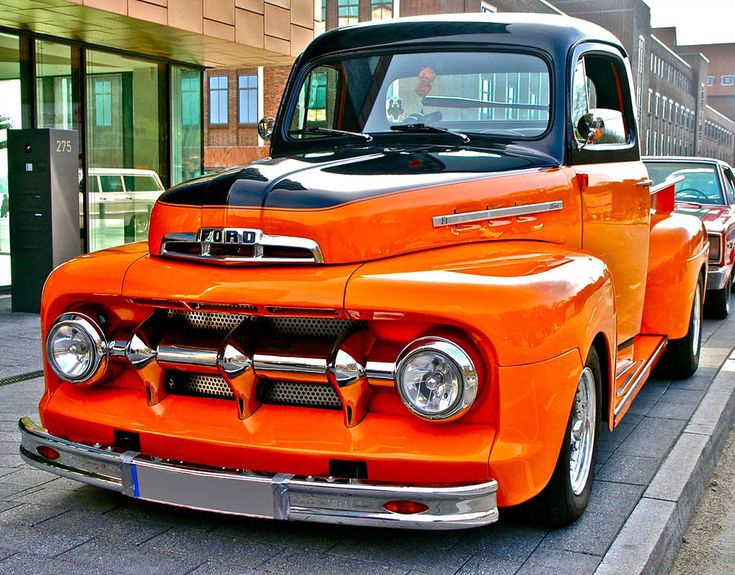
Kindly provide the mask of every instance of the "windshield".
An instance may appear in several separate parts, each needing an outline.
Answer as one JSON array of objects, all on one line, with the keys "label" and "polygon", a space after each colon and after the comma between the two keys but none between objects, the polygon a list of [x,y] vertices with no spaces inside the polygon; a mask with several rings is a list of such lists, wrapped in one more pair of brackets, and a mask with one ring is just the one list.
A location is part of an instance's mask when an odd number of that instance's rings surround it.
[{"label": "windshield", "polygon": [[391,130],[395,125],[423,124],[422,133],[436,135],[441,132],[426,130],[427,125],[466,133],[509,137],[513,139],[533,138],[545,132],[548,126],[550,94],[549,69],[541,58],[529,54],[478,52],[421,52],[354,57],[325,62],[311,70],[300,89],[299,96],[290,118],[288,136],[294,139],[306,139],[336,137],[326,130],[339,130],[362,134],[398,134],[408,130]]},{"label": "windshield", "polygon": [[656,185],[666,180],[682,176],[684,180],[675,185],[675,200],[683,202],[692,202],[702,204],[724,205],[724,199],[716,166],[698,163],[676,162],[651,162],[646,164],[650,177]]}]

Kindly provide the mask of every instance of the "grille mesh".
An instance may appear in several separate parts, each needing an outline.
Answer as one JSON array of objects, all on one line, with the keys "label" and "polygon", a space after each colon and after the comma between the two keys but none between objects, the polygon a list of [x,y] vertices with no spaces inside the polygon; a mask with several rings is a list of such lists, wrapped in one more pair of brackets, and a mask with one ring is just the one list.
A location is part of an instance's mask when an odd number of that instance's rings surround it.
[{"label": "grille mesh", "polygon": [[341,409],[341,403],[338,394],[331,385],[323,384],[277,381],[264,380],[260,384],[258,390],[258,397],[262,403],[331,409]]},{"label": "grille mesh", "polygon": [[167,382],[167,387],[168,391],[175,394],[190,395],[215,398],[228,399],[234,399],[234,394],[223,377],[216,375],[195,374],[179,372],[173,372],[168,375]]},{"label": "grille mesh", "polygon": [[337,338],[361,322],[346,319],[328,318],[290,317],[275,317],[264,320],[271,324],[274,330],[278,333],[290,335],[301,335],[313,337],[328,337],[333,339]]},{"label": "grille mesh", "polygon": [[[336,318],[298,317],[265,317],[258,318],[258,322],[270,327],[273,331],[279,334],[312,337],[325,337],[336,339],[342,336],[355,327],[362,326],[365,322]],[[185,322],[191,329],[204,331],[227,332],[237,327],[243,322],[253,317],[243,314],[222,313],[169,309],[166,316],[171,320]]]},{"label": "grille mesh", "polygon": [[168,319],[183,321],[191,328],[196,330],[219,331],[217,332],[229,331],[240,325],[245,320],[247,316],[238,314],[220,313],[213,313],[194,311],[172,310],[167,310]]}]

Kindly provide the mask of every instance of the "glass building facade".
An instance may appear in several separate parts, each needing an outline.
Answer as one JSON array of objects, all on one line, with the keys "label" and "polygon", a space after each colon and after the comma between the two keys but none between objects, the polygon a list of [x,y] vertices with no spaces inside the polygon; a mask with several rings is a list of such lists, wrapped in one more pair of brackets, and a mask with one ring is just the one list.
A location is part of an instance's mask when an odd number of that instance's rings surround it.
[{"label": "glass building facade", "polygon": [[158,195],[166,188],[201,174],[203,150],[202,103],[202,68],[103,49],[79,43],[0,28],[0,290],[10,287],[9,203],[13,192],[8,186],[7,129],[30,128],[55,128],[78,131],[80,138],[79,174],[80,240],[82,251],[87,252],[147,238],[150,210]]}]

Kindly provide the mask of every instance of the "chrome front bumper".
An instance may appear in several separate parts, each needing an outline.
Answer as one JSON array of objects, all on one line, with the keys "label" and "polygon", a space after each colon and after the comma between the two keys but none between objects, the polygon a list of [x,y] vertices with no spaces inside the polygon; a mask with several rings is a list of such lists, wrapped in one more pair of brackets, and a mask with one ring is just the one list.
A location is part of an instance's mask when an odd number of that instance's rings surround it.
[{"label": "chrome front bumper", "polygon": [[723,266],[709,265],[708,269],[707,278],[706,290],[719,290],[724,288],[729,277],[730,268]]},{"label": "chrome front bumper", "polygon": [[[220,470],[206,469],[156,460],[131,451],[122,453],[72,442],[53,436],[26,417],[18,421],[22,439],[20,453],[23,459],[32,466],[81,482],[116,491],[135,498],[194,509],[262,518],[370,526],[425,529],[457,529],[485,525],[497,521],[497,482],[493,480],[485,483],[445,487],[419,487],[364,483],[318,478],[299,478],[289,474],[262,474],[231,469]],[[429,509],[420,513],[399,513],[386,510],[383,505],[392,501],[410,501],[425,505]],[[48,448],[59,454],[55,459],[48,458],[49,453]]]}]

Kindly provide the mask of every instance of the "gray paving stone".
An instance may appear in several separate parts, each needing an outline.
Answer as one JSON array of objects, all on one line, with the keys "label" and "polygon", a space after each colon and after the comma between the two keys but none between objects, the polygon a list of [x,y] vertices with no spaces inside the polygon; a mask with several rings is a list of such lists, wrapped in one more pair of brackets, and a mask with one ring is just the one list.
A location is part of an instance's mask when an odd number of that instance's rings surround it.
[{"label": "gray paving stone", "polygon": [[208,561],[186,575],[267,575],[268,572],[257,569],[247,568],[235,566],[219,563],[215,561]]},{"label": "gray paving stone", "polygon": [[24,465],[14,470],[11,473],[2,477],[2,482],[7,484],[24,485],[30,487],[36,487],[56,480],[56,476],[44,471],[31,467],[28,465]]},{"label": "gray paving stone", "polygon": [[654,458],[637,456],[614,453],[602,467],[600,471],[597,475],[597,478],[604,481],[618,482],[643,486],[648,485],[655,474],[661,461],[661,458]]},{"label": "gray paving stone", "polygon": [[1,501],[0,502],[0,519],[1,521],[2,514],[8,510],[18,506],[19,504],[15,502]]},{"label": "gray paving stone", "polygon": [[0,569],[2,569],[2,560],[12,556],[13,555],[17,554],[17,551],[11,549],[0,547]]},{"label": "gray paving stone", "polygon": [[17,553],[7,559],[0,562],[0,571],[5,575],[57,575],[66,573],[77,575],[105,575],[119,572],[108,569],[103,570],[90,566],[72,562],[57,558],[51,559],[25,553]]},{"label": "gray paving stone", "polygon": [[586,512],[604,514],[615,514],[627,517],[638,502],[644,491],[643,485],[601,480],[597,477],[593,485],[592,496]]},{"label": "gray paving stone", "polygon": [[653,379],[647,382],[635,398],[625,418],[633,415],[646,416],[671,385],[670,381],[658,380]]},{"label": "gray paving stone", "polygon": [[650,417],[688,420],[694,412],[704,395],[704,390],[687,390],[670,387],[662,396],[649,412]]},{"label": "gray paving stone", "polygon": [[548,529],[533,526],[517,525],[503,523],[501,518],[501,523],[474,530],[468,531],[454,550],[464,553],[469,559],[458,572],[458,575],[502,575],[515,573],[536,548],[548,533]]},{"label": "gray paving stone", "polygon": [[587,511],[582,517],[569,527],[552,530],[547,535],[534,554],[544,553],[553,550],[559,550],[590,554],[602,557],[609,547],[627,519],[627,515],[611,513],[596,513]]},{"label": "gray paving stone", "polygon": [[605,449],[613,451],[626,439],[639,424],[643,418],[643,416],[628,412],[612,433],[604,429],[600,438],[600,449]]},{"label": "gray paving stone", "polygon": [[176,526],[185,526],[190,529],[204,532],[212,531],[221,526],[227,520],[227,516],[175,507],[161,504],[157,504],[121,496],[116,496],[119,506],[109,511],[105,511],[106,515],[119,521],[130,522],[137,522],[161,527],[165,529]]},{"label": "gray paving stone", "polygon": [[299,522],[279,522],[224,516],[222,524],[213,531],[214,534],[227,536],[240,540],[246,540],[289,550],[300,550],[316,552],[321,552],[331,548],[344,537],[349,530],[342,526],[324,524],[320,525],[310,525],[305,529],[306,524]]},{"label": "gray paving stone", "polygon": [[409,573],[407,569],[382,564],[368,560],[357,559],[341,556],[336,556],[328,553],[322,554],[310,552],[296,553],[283,552],[262,565],[262,569],[272,573],[300,574],[343,575],[347,573],[351,575],[402,575]]},{"label": "gray paving stone", "polygon": [[125,497],[115,492],[82,485],[68,480],[57,479],[36,489],[15,495],[12,500],[22,502],[61,508],[69,510],[74,509],[80,509],[95,513],[103,513],[116,508],[123,504]]},{"label": "gray paving stone", "polygon": [[230,565],[239,565],[245,568],[255,568],[277,555],[285,546],[285,542],[279,546],[267,545],[231,535],[212,533],[204,533],[200,531],[186,528],[172,528],[152,538],[140,546],[140,550],[153,555],[179,556],[183,559],[190,557],[197,557],[202,561],[211,560]]},{"label": "gray paving stone", "polygon": [[662,458],[666,455],[686,424],[686,421],[671,419],[654,418],[646,417],[633,431],[618,448],[615,454],[631,455]]},{"label": "gray paving stone", "polygon": [[355,529],[348,530],[344,539],[329,550],[329,554],[365,561],[371,561],[409,571],[413,569],[417,569],[429,574],[455,573],[467,560],[466,550],[456,550],[452,548],[463,538],[462,532],[429,532],[399,531],[386,538],[381,529]]},{"label": "gray paving stone", "polygon": [[25,503],[13,502],[8,503],[13,506],[0,513],[0,525],[32,526],[46,521],[63,513],[68,513],[68,511],[63,509],[33,505]]},{"label": "gray paving stone", "polygon": [[517,575],[580,575],[592,573],[601,561],[601,557],[589,554],[550,549],[533,553],[517,573]]},{"label": "gray paving stone", "polygon": [[90,539],[88,536],[64,533],[47,533],[32,527],[4,524],[0,530],[0,546],[22,552],[49,557],[53,557],[76,547]]},{"label": "gray paving stone", "polygon": [[148,575],[177,575],[190,572],[204,563],[204,559],[196,557],[185,558],[178,555],[168,555],[151,552],[134,545],[118,547],[111,550],[110,546],[102,541],[93,539],[85,543],[69,550],[61,556],[62,559],[76,563],[80,563],[106,571],[112,571],[137,575],[144,573]]},{"label": "gray paving stone", "polygon": [[23,462],[19,454],[0,454],[0,467],[7,468],[11,468],[21,466]]}]

